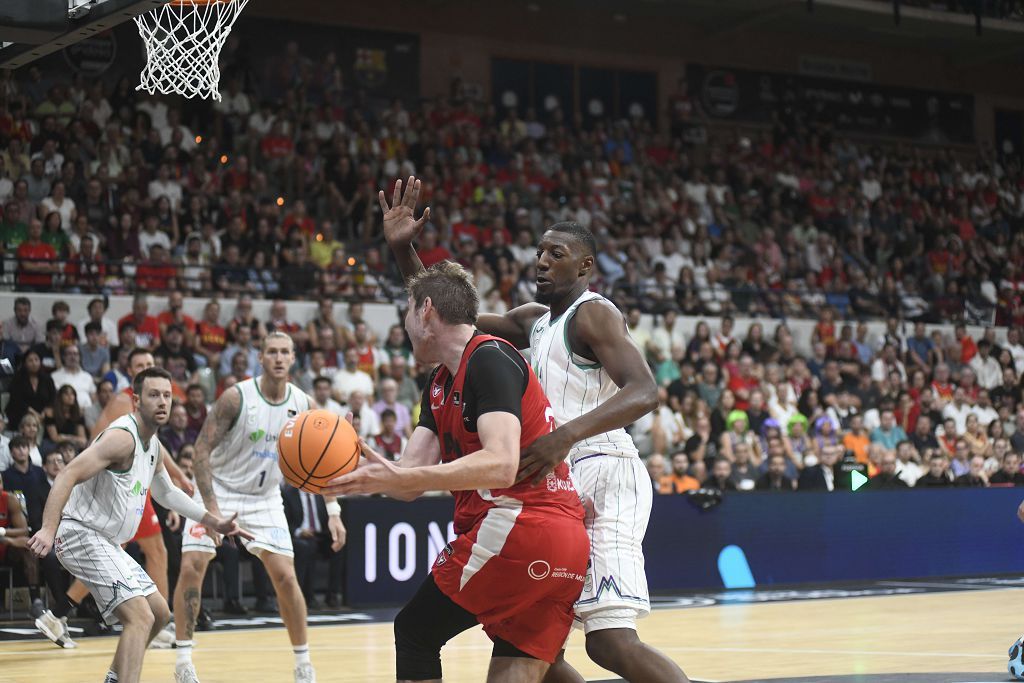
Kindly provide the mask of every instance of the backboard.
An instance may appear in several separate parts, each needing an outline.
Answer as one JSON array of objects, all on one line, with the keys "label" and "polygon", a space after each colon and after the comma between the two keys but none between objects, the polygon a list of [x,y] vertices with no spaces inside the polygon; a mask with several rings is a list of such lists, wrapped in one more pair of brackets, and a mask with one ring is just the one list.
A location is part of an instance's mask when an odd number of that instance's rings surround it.
[{"label": "backboard", "polygon": [[17,68],[130,20],[141,13],[150,11],[166,4],[169,0],[1,0],[0,5],[0,68],[7,69]]}]

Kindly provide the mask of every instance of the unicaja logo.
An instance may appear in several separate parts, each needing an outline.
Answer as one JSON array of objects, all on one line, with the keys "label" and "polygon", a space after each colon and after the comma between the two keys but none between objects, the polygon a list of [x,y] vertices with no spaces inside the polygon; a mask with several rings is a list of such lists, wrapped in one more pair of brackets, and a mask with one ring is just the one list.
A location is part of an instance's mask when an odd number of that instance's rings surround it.
[{"label": "unicaja logo", "polygon": [[550,565],[546,561],[540,560],[536,560],[529,565],[528,570],[529,577],[535,580],[542,580],[548,577],[551,571]]}]

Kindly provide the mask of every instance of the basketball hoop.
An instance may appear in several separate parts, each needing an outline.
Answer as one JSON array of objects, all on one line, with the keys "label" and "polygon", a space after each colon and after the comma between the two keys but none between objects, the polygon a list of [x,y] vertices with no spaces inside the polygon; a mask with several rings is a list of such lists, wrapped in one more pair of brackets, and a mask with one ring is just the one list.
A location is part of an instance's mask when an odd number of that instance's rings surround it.
[{"label": "basketball hoop", "polygon": [[219,58],[222,47],[235,21],[249,0],[172,0],[157,9],[137,16],[135,20],[147,51],[147,62],[140,75],[140,83],[136,90],[144,90],[150,93],[178,94],[188,98],[199,97],[221,101],[218,88],[220,77]]}]

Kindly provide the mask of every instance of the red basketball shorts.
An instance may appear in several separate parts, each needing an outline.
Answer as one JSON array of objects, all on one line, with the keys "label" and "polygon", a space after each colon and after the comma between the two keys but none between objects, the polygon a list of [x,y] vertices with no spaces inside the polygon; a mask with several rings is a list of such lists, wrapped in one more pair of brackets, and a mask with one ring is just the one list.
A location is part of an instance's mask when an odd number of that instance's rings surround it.
[{"label": "red basketball shorts", "polygon": [[582,521],[562,514],[530,508],[494,507],[467,533],[461,535],[440,553],[432,569],[433,577],[440,590],[457,604],[475,615],[489,637],[503,639],[529,655],[550,663],[555,660],[572,627],[574,602],[579,598],[587,569],[589,542]]},{"label": "red basketball shorts", "polygon": [[153,507],[151,497],[147,494],[145,506],[137,531],[132,540],[150,537],[161,533],[161,529],[158,517]]}]

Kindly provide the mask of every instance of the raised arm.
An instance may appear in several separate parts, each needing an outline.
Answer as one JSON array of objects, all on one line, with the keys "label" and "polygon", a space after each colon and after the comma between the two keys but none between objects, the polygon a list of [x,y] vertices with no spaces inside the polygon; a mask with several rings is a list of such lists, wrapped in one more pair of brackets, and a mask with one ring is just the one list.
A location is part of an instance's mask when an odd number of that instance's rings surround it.
[{"label": "raised arm", "polygon": [[405,280],[418,272],[422,271],[424,267],[412,245],[414,240],[420,233],[430,214],[430,208],[426,206],[419,220],[415,219],[414,214],[421,187],[421,181],[410,175],[402,193],[403,182],[400,178],[395,184],[391,205],[388,205],[384,191],[379,191],[378,198],[383,214],[383,229],[385,238]]},{"label": "raised arm", "polygon": [[641,352],[628,334],[624,319],[621,314],[610,306],[597,302],[588,302],[581,305],[569,324],[570,345],[576,353],[598,362],[619,389],[613,397],[593,410],[557,427],[554,431],[538,438],[524,451],[520,479],[535,475],[535,480],[542,478],[567,456],[573,445],[591,436],[627,426],[656,408],[658,403],[656,382]]},{"label": "raised arm", "polygon": [[[324,492],[339,495],[383,493],[399,499],[410,500],[429,490],[464,490],[505,488],[513,484],[518,467],[521,426],[518,416],[503,412],[490,412],[478,417],[477,427],[482,448],[465,456],[446,463],[415,465],[421,459],[434,458],[425,442],[428,437],[437,443],[437,436],[424,427],[418,427],[412,436],[415,441],[419,433],[422,444],[410,443],[406,452],[411,451],[411,458],[405,466],[390,462],[370,449],[365,449],[368,461],[351,473],[332,481]],[[440,458],[440,450],[437,446],[436,457]]]},{"label": "raised arm", "polygon": [[108,467],[122,465],[134,451],[135,444],[134,438],[128,431],[118,429],[107,432],[75,458],[71,462],[57,477],[48,495],[43,514],[42,527],[29,541],[29,547],[37,556],[42,557],[49,553],[65,506],[73,489],[77,484],[89,480]]},{"label": "raised arm", "polygon": [[213,478],[210,460],[210,456],[214,447],[223,441],[234,422],[238,419],[241,408],[241,394],[237,388],[232,387],[217,400],[206,419],[195,443],[194,470],[196,485],[208,511],[220,517],[220,511],[213,488]]}]

